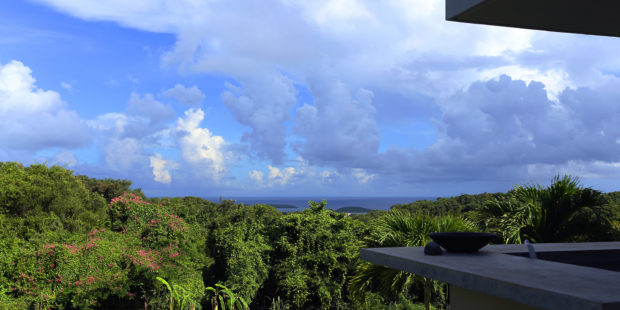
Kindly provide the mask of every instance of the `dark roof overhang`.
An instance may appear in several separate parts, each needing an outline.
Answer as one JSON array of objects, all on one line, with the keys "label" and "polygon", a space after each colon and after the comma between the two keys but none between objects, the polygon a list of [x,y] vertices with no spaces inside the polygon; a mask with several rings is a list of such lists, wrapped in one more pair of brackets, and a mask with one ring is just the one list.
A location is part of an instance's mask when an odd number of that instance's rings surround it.
[{"label": "dark roof overhang", "polygon": [[620,0],[446,0],[446,19],[451,21],[542,30],[562,32],[620,37]]}]

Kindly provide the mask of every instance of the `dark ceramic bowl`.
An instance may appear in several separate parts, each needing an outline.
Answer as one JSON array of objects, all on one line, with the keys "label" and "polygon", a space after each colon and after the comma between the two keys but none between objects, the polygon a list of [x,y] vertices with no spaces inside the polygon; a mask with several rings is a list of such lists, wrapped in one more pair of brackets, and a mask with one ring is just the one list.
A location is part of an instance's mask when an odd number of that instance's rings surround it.
[{"label": "dark ceramic bowl", "polygon": [[492,240],[496,237],[496,234],[490,233],[460,232],[442,232],[438,233],[429,233],[428,236],[445,249],[450,252],[469,253],[477,252],[481,248],[488,244]]}]

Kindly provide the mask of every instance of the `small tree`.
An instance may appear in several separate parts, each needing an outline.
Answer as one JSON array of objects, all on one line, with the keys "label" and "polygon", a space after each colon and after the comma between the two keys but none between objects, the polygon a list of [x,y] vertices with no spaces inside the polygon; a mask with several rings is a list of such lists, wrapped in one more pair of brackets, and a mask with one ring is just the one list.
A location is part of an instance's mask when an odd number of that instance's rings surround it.
[{"label": "small tree", "polygon": [[156,277],[156,280],[163,284],[167,289],[170,295],[169,298],[169,309],[172,310],[179,309],[177,310],[192,309],[196,308],[192,294],[185,289],[181,286],[176,284],[170,284],[164,279],[160,277]]},{"label": "small tree", "polygon": [[248,305],[242,296],[237,296],[229,289],[225,286],[218,283],[219,284],[215,284],[215,288],[213,287],[206,287],[207,292],[212,294],[210,304],[214,310],[242,310],[249,309]]}]

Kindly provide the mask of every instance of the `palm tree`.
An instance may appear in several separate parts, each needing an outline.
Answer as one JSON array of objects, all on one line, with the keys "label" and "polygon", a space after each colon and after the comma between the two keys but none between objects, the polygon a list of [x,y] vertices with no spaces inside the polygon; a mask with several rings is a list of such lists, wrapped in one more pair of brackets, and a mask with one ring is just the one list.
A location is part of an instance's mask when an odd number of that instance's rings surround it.
[{"label": "palm tree", "polygon": [[[474,223],[460,216],[450,215],[435,217],[420,213],[410,214],[405,214],[398,211],[389,211],[386,215],[376,220],[373,233],[366,240],[366,247],[388,247],[423,246],[430,241],[428,234],[432,232],[467,231],[475,230]],[[431,289],[440,295],[441,286],[437,281],[433,281],[405,272],[366,262],[359,262],[354,273],[349,282],[349,289],[354,298],[360,299],[367,291],[375,291],[389,299],[396,299],[399,294],[407,294],[412,290],[416,296],[420,296],[422,291],[426,291],[424,295],[425,307],[429,309]]]},{"label": "palm tree", "polygon": [[507,197],[493,200],[478,210],[478,220],[489,230],[495,231],[504,238],[505,243],[522,243],[526,238],[533,242],[564,242],[587,241],[600,241],[610,239],[612,230],[611,221],[612,216],[611,209],[605,205],[605,199],[601,192],[588,188],[581,187],[577,178],[566,175],[554,177],[549,187],[543,187],[539,185],[517,186],[511,191]]}]

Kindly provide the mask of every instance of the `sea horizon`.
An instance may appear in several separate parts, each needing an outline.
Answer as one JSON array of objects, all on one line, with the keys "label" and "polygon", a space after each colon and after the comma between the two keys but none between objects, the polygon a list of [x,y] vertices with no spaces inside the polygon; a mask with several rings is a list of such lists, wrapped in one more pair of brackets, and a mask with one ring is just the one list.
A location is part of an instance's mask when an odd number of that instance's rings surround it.
[{"label": "sea horizon", "polygon": [[371,196],[367,197],[353,196],[321,196],[318,195],[314,196],[232,196],[210,197],[204,197],[204,199],[215,202],[222,200],[233,200],[237,203],[242,203],[246,205],[263,204],[274,205],[278,210],[287,211],[302,210],[309,207],[308,201],[314,201],[319,202],[324,199],[327,203],[326,208],[334,210],[345,207],[360,207],[372,210],[389,210],[393,205],[400,204],[405,204],[421,200],[435,200],[440,197],[430,196],[424,197],[420,196],[408,197],[389,196],[381,197]]}]

